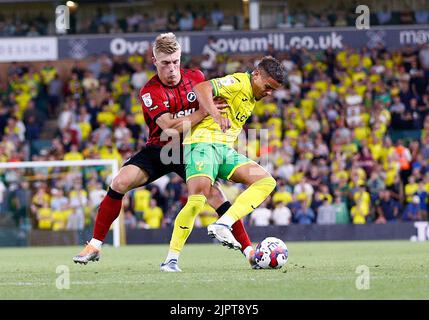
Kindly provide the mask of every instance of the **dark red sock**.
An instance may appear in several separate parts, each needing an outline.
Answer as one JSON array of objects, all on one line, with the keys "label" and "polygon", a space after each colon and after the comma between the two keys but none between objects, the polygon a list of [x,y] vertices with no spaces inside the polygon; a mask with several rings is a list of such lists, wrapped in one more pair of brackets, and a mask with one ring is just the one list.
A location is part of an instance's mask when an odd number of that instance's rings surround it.
[{"label": "dark red sock", "polygon": [[235,238],[241,245],[241,251],[244,251],[245,248],[252,245],[252,244],[245,228],[242,220],[241,219],[237,221],[232,225],[232,233]]},{"label": "dark red sock", "polygon": [[[252,244],[245,228],[243,223],[241,219],[237,221],[232,225],[232,233],[235,238],[241,245],[242,246],[241,251],[242,251],[247,247],[252,245]],[[231,202],[227,201],[221,205],[216,211],[220,217],[221,216],[231,207]]]},{"label": "dark red sock", "polygon": [[107,195],[105,197],[100,204],[97,214],[93,232],[93,238],[98,239],[96,240],[104,241],[107,234],[114,220],[119,216],[122,205],[122,201],[123,195],[109,188]]}]

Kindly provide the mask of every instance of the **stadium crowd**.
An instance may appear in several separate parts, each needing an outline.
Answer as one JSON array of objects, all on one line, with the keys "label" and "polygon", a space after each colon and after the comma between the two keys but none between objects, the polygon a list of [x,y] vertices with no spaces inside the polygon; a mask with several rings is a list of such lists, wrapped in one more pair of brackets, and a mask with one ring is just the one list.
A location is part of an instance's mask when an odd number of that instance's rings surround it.
[{"label": "stadium crowd", "polygon": [[[280,59],[288,70],[288,86],[258,103],[244,130],[248,134],[247,154],[255,160],[268,159],[265,165],[277,180],[277,188],[266,202],[252,213],[245,223],[256,226],[297,224],[374,223],[427,220],[429,183],[429,44],[390,51],[382,47],[313,52],[294,48],[287,52],[277,52],[271,48],[268,53]],[[142,56],[97,56],[85,61],[77,61],[62,79],[56,68],[47,62],[39,71],[30,63],[11,64],[8,71],[8,83],[2,82],[0,88],[0,162],[48,160],[115,159],[121,164],[146,142],[147,132],[137,92],[154,73],[149,50]],[[34,228],[60,230],[80,230],[92,224],[99,203],[104,196],[111,177],[105,168],[99,166],[84,168],[37,168],[24,170],[0,170],[0,213],[10,212],[17,225],[28,224]],[[187,199],[186,186],[177,175],[164,177],[145,188],[139,188],[126,195],[124,203],[124,222],[128,228],[159,228],[170,224]],[[210,78],[230,73],[252,69],[260,56],[227,56],[216,52],[212,45],[201,57],[184,57],[184,66],[199,68]],[[50,147],[39,150],[32,144],[43,133],[45,121],[57,118],[57,128]],[[216,219],[216,212],[207,205],[197,222],[201,226],[206,226]],[[240,192],[242,187],[226,181],[222,187],[231,202]],[[263,128],[268,129],[268,137],[265,142],[261,133]],[[251,130],[255,130],[257,139],[251,139]]]},{"label": "stadium crowd", "polygon": [[[111,34],[141,32],[185,31],[242,30],[248,28],[243,14],[231,13],[218,3],[214,3],[210,6],[185,4],[180,6],[174,5],[167,12],[160,9],[151,10],[135,8],[124,11],[115,10],[110,7],[100,7],[96,10],[88,9],[90,13],[81,20],[77,19],[71,10],[69,33],[74,34]],[[333,26],[337,27],[354,26],[357,15],[354,7],[347,10],[338,8],[334,8],[321,12],[314,12],[293,7],[283,4],[274,13],[270,12],[264,13],[264,6],[261,10],[261,28],[282,28],[329,27]],[[5,16],[0,13],[0,36],[32,36],[55,35],[56,31],[52,24],[50,14],[36,10],[31,10],[24,16]],[[425,24],[429,23],[429,10],[391,10],[386,5],[379,10],[371,12],[371,25],[398,25]]]}]

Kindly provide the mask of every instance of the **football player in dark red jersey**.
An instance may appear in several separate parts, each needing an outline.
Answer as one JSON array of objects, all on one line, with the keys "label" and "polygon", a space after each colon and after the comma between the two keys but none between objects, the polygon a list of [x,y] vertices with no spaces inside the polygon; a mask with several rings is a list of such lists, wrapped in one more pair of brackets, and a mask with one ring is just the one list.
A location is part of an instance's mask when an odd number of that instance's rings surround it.
[{"label": "football player in dark red jersey", "polygon": [[[206,79],[200,70],[180,69],[181,55],[180,45],[173,33],[166,33],[158,36],[155,41],[153,48],[153,62],[157,70],[157,74],[149,80],[141,90],[142,108],[146,123],[149,128],[149,136],[146,146],[125,162],[109,187],[107,194],[101,203],[97,214],[93,232],[93,237],[81,252],[73,258],[73,262],[86,264],[90,261],[98,261],[100,257],[101,246],[113,222],[120,214],[124,194],[133,189],[150,183],[168,173],[175,172],[186,181],[185,164],[181,160],[182,151],[181,139],[168,139],[164,133],[172,129],[176,132],[182,133],[187,124],[188,129],[201,121],[207,114],[203,109],[198,108],[198,103],[192,87]],[[241,220],[233,224],[233,236],[240,242],[243,253],[252,265],[254,252],[251,242]],[[231,205],[217,185],[212,188],[207,202],[221,215],[225,213]],[[174,272],[181,271],[178,266],[178,257],[173,254],[161,266],[161,271]],[[173,160],[166,156],[165,150],[172,151]],[[219,108],[224,107],[220,101]]]}]

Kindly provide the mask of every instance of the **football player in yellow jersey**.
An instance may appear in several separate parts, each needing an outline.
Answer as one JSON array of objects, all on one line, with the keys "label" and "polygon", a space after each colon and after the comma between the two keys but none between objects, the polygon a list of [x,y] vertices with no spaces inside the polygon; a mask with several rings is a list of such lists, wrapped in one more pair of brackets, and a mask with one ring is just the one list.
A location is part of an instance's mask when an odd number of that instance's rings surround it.
[{"label": "football player in yellow jersey", "polygon": [[[262,203],[276,187],[276,180],[261,166],[233,149],[233,145],[246,121],[253,111],[256,102],[281,87],[286,76],[286,71],[280,62],[272,57],[267,56],[262,59],[252,73],[237,73],[197,84],[194,88],[200,107],[204,109],[210,114],[190,130],[184,140],[185,159],[188,194],[188,201],[176,217],[169,251],[166,260],[161,266],[168,265],[169,261],[174,259],[178,260],[181,251],[193,227],[196,216],[203,210],[211,188],[217,178],[245,184],[248,188],[237,197],[234,203],[221,218],[207,227],[209,235],[219,240],[222,244],[235,249],[240,249],[241,245],[234,237],[231,231],[231,226],[237,221],[247,215]],[[212,101],[214,97],[223,97],[230,106],[225,114],[221,114]]]}]

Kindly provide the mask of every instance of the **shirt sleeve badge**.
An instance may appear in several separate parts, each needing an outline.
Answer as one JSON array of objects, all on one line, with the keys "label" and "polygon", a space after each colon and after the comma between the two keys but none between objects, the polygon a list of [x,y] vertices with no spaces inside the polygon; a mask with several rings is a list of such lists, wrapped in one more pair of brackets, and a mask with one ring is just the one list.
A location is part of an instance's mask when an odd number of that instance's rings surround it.
[{"label": "shirt sleeve badge", "polygon": [[145,104],[146,107],[150,107],[151,106],[153,102],[151,97],[150,94],[151,93],[147,93],[143,95],[142,94],[142,99],[144,104]]}]

